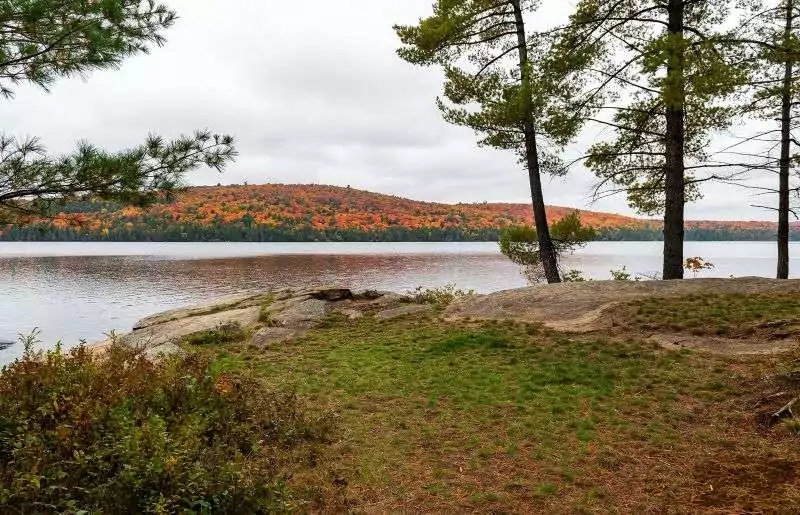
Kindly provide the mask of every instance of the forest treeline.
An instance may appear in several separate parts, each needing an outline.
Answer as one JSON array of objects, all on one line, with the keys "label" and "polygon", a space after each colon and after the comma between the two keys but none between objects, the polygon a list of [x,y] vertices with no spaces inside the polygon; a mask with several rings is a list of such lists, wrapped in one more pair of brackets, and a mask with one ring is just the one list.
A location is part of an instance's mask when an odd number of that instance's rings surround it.
[{"label": "forest treeline", "polygon": [[[134,207],[115,202],[83,200],[54,206],[47,216],[29,220],[27,224],[6,226],[1,230],[0,239],[7,241],[227,241],[242,242],[343,241],[347,242],[414,241],[497,241],[501,230],[511,225],[532,223],[531,206],[523,204],[445,204],[421,202],[348,188],[314,185],[273,185],[192,187],[170,201],[163,201],[147,207]],[[587,211],[581,213],[582,224],[596,229],[596,239],[603,241],[661,241],[663,232],[659,222],[605,213]],[[687,223],[687,239],[701,241],[768,241],[776,239],[776,225],[765,222],[696,222]],[[574,210],[562,207],[548,207],[548,216],[557,221]],[[800,229],[794,235],[800,240]]]}]

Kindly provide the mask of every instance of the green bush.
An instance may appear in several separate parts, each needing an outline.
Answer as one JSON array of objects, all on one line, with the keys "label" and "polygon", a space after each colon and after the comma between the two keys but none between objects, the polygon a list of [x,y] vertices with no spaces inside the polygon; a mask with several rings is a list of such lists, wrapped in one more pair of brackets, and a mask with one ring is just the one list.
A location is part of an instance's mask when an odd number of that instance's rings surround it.
[{"label": "green bush", "polygon": [[216,329],[197,332],[184,337],[183,342],[187,344],[196,346],[211,345],[222,345],[230,343],[234,343],[245,339],[246,335],[244,331],[238,323],[220,324]]},{"label": "green bush", "polygon": [[434,304],[447,305],[456,300],[475,295],[475,290],[466,290],[457,289],[456,285],[453,284],[437,288],[428,288],[418,287],[410,293],[413,302],[423,304]]},{"label": "green bush", "polygon": [[254,379],[230,373],[215,373],[209,361],[195,355],[154,364],[132,351],[114,346],[100,358],[83,347],[64,355],[60,350],[43,353],[26,352],[24,357],[0,371],[0,513],[259,513],[283,511],[297,505],[285,481],[292,470],[315,463],[319,445],[327,441],[332,425],[330,416],[308,416],[295,394],[270,392]]}]

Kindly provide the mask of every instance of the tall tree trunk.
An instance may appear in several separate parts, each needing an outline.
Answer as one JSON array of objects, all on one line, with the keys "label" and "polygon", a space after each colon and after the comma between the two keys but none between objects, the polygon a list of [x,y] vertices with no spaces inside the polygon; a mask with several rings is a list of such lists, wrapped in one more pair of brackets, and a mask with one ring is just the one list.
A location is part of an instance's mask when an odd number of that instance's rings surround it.
[{"label": "tall tree trunk", "polygon": [[[684,156],[685,130],[685,89],[684,62],[685,50],[681,47],[673,48],[667,67],[667,82],[665,166],[665,200],[664,235],[663,280],[684,279],[684,245],[685,173]],[[669,0],[668,9],[668,32],[670,36],[682,36],[684,31],[684,11],[685,0]]]},{"label": "tall tree trunk", "polygon": [[531,82],[527,43],[524,18],[519,0],[512,0],[515,17],[516,29],[518,40],[518,49],[523,101],[523,130],[525,141],[525,159],[528,171],[534,219],[538,238],[540,256],[546,279],[550,284],[561,282],[558,266],[558,257],[550,234],[542,186],[541,175],[537,143],[537,134],[531,96]]},{"label": "tall tree trunk", "polygon": [[[791,110],[793,61],[787,51],[785,66],[785,72],[782,90],[781,143],[781,154],[779,168],[779,206],[778,215],[779,219],[778,236],[778,260],[777,279],[788,279],[790,258],[789,253],[790,227],[789,222],[790,200],[790,191],[789,187],[791,159]],[[793,24],[793,0],[786,0],[786,26],[784,36],[784,42],[788,45],[791,39]]]}]

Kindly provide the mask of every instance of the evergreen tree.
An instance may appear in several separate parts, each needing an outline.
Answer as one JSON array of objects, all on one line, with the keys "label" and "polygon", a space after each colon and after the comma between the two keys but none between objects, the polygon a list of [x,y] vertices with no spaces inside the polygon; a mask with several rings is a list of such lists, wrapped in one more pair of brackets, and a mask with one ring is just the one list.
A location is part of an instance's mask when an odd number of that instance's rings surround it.
[{"label": "evergreen tree", "polygon": [[[22,0],[0,2],[0,18],[4,21],[0,34],[0,94],[8,98],[13,96],[14,88],[21,83],[31,83],[46,89],[59,78],[85,74],[93,70],[117,67],[128,56],[146,52],[154,45],[164,44],[163,32],[175,22],[175,13],[153,0]],[[192,135],[169,142],[152,135],[140,147],[115,153],[107,152],[83,142],[73,154],[59,157],[49,157],[37,139],[20,140],[10,136],[0,136],[0,214],[11,211],[41,209],[54,199],[84,194],[118,198],[125,201],[149,200],[158,191],[171,191],[180,186],[184,173],[202,164],[221,169],[235,156],[232,137],[199,131]]]},{"label": "evergreen tree", "polygon": [[445,72],[444,98],[437,102],[447,122],[471,128],[482,135],[481,145],[516,151],[528,173],[539,252],[547,282],[560,282],[556,248],[550,234],[542,184],[542,174],[548,172],[560,173],[563,169],[557,157],[558,152],[578,131],[582,118],[571,116],[579,98],[581,80],[567,80],[572,69],[581,67],[573,59],[589,59],[590,55],[561,53],[558,60],[550,59],[556,50],[551,39],[531,34],[526,24],[526,17],[534,14],[539,2],[534,0],[439,0],[434,5],[434,13],[414,26],[394,27],[404,45],[398,54],[408,62],[420,65],[440,65]]},{"label": "evergreen tree", "polygon": [[[800,0],[785,0],[766,2],[759,0],[751,0],[748,13],[741,23],[736,38],[730,39],[747,58],[747,64],[751,71],[747,85],[747,95],[741,109],[745,116],[778,123],[778,127],[745,135],[739,141],[720,152],[720,161],[731,167],[739,167],[748,171],[761,171],[778,174],[778,187],[746,186],[757,189],[760,194],[778,194],[778,250],[777,279],[789,279],[791,192],[798,189],[792,183],[792,170],[797,162],[796,149],[800,144],[791,132],[798,127],[800,115],[797,110],[800,90],[798,86],[797,66],[800,61],[800,43],[798,21],[800,14]],[[755,143],[760,147],[751,151]]]},{"label": "evergreen tree", "polygon": [[581,0],[567,28],[557,30],[565,42],[560,46],[568,52],[585,52],[599,56],[586,66],[586,73],[594,77],[590,98],[602,98],[603,106],[591,120],[617,133],[614,139],[593,145],[584,158],[586,163],[600,178],[598,191],[626,191],[631,206],[646,214],[664,213],[664,279],[683,279],[684,210],[686,202],[699,196],[698,183],[725,177],[706,159],[710,134],[731,124],[732,109],[720,101],[733,93],[742,80],[743,69],[733,63],[732,52],[725,42],[727,36],[716,28],[727,19],[731,2],[723,0],[694,1],[678,0],[617,0],[613,1]]}]

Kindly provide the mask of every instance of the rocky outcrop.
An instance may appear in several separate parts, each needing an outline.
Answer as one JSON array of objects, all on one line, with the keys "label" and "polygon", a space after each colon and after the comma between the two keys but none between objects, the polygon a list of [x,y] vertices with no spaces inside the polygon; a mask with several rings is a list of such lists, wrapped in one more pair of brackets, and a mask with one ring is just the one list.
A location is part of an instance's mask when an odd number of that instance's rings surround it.
[{"label": "rocky outcrop", "polygon": [[474,319],[515,320],[532,323],[539,323],[552,329],[575,332],[587,332],[611,326],[612,320],[606,315],[622,303],[644,298],[668,298],[702,294],[717,294],[800,293],[800,280],[783,281],[758,278],[738,278],[734,279],[696,279],[680,281],[597,281],[564,283],[499,292],[488,295],[467,297],[450,305],[444,312],[444,317],[451,320]]},{"label": "rocky outcrop", "polygon": [[260,307],[255,307],[226,310],[206,314],[190,315],[182,318],[166,317],[167,321],[160,323],[151,323],[121,338],[121,343],[129,347],[147,349],[148,354],[156,355],[162,352],[166,354],[173,354],[176,350],[176,344],[183,338],[195,334],[207,331],[214,331],[224,326],[234,324],[240,327],[248,327],[257,323],[260,316]]},{"label": "rocky outcrop", "polygon": [[[130,347],[143,350],[148,357],[155,360],[182,352],[181,343],[189,342],[218,341],[224,339],[223,328],[236,326],[252,345],[264,349],[304,337],[308,331],[319,325],[326,317],[337,314],[350,320],[355,320],[368,316],[374,316],[378,319],[387,320],[429,311],[433,307],[411,304],[411,297],[394,293],[370,291],[353,293],[350,289],[335,287],[299,290],[282,290],[271,292],[243,294],[216,300],[205,304],[172,310],[148,317],[135,324],[133,332],[119,337],[117,342]],[[104,349],[110,342],[102,342],[96,349]]]},{"label": "rocky outcrop", "polygon": [[147,317],[136,323],[133,327],[134,331],[143,329],[154,326],[161,325],[176,320],[183,319],[232,310],[238,308],[256,306],[264,294],[241,294],[217,299],[208,303],[189,307],[171,310]]}]

